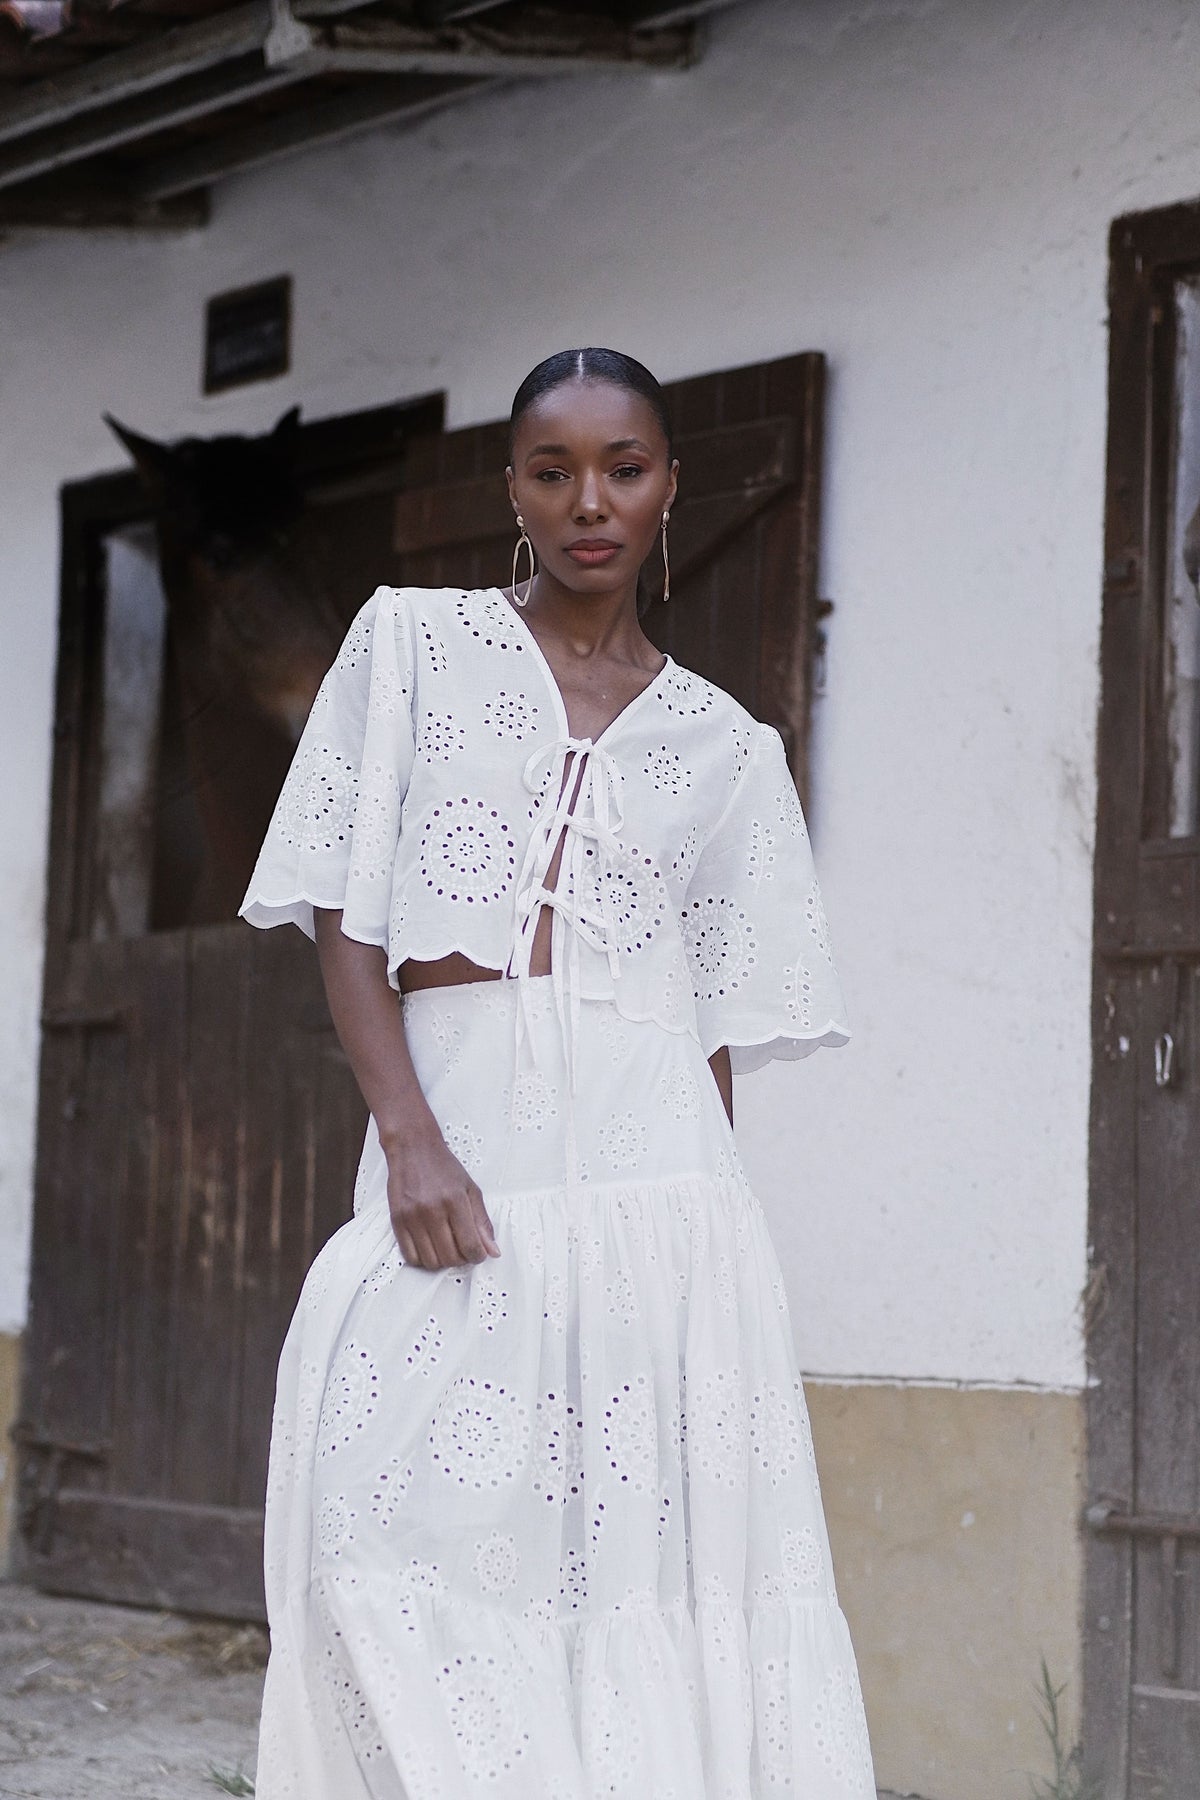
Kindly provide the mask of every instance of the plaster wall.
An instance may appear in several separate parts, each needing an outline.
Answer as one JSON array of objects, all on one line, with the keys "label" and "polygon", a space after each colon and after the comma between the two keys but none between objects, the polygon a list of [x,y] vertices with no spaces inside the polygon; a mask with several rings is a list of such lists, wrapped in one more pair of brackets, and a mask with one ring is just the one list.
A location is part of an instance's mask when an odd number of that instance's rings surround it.
[{"label": "plaster wall", "polygon": [[[1091,835],[1104,426],[1106,229],[1113,214],[1200,191],[1200,122],[1193,102],[1200,18],[1186,0],[1062,0],[1053,8],[1017,0],[758,0],[716,19],[708,58],[688,76],[608,77],[512,89],[404,133],[387,132],[227,184],[208,230],[171,239],[29,237],[0,246],[0,765],[0,1329],[19,1330],[25,1314],[56,595],[58,485],[121,462],[99,416],[109,407],[152,434],[262,427],[295,400],[313,417],[444,386],[455,424],[498,416],[531,363],[566,342],[614,342],[670,378],[816,346],[832,359],[823,586],[832,599],[828,693],[817,709],[814,833],[857,1035],[850,1051],[755,1076],[740,1093],[740,1128],[787,1270],[804,1367],[820,1375],[1076,1388],[1083,1374],[1077,1300],[1084,1273]],[[197,390],[204,297],[287,270],[295,274],[296,356],[288,379],[205,402]]]}]

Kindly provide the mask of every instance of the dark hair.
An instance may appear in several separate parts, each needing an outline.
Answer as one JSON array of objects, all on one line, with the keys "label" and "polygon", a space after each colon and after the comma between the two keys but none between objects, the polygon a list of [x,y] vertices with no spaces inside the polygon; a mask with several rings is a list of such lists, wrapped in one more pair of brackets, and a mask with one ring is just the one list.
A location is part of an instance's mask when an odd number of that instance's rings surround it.
[{"label": "dark hair", "polygon": [[509,457],[519,422],[528,409],[546,394],[571,380],[604,381],[638,395],[649,404],[666,438],[669,455],[673,453],[673,433],[669,409],[664,391],[655,377],[642,363],[623,353],[600,347],[585,347],[558,352],[542,361],[527,375],[518,388],[513,401],[509,426]]}]

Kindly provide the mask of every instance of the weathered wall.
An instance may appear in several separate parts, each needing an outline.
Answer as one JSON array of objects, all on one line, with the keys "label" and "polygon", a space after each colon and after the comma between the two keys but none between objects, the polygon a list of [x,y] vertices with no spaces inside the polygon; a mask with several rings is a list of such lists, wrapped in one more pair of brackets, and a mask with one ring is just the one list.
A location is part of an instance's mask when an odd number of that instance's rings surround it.
[{"label": "weathered wall", "polygon": [[[119,462],[99,417],[106,407],[159,434],[263,426],[296,399],[314,416],[444,386],[454,423],[499,415],[526,367],[552,347],[591,340],[627,346],[668,378],[816,346],[832,359],[823,587],[833,599],[828,692],[817,710],[815,834],[858,1038],[848,1053],[758,1075],[739,1095],[740,1129],[786,1265],[803,1362],[861,1420],[867,1392],[889,1393],[909,1424],[921,1412],[927,1455],[907,1457],[901,1428],[826,1430],[834,1470],[852,1437],[920,1511],[926,1491],[949,1519],[990,1439],[981,1424],[945,1447],[936,1422],[948,1391],[885,1385],[945,1381],[980,1387],[963,1417],[1002,1410],[1001,1442],[1032,1407],[1056,1473],[1043,1489],[1044,1520],[1070,1539],[1078,1464],[1076,1401],[1083,1370],[1077,1298],[1084,1276],[1090,873],[1104,426],[1106,229],[1115,213],[1200,192],[1200,133],[1194,95],[1200,18],[1186,0],[1028,0],[762,0],[719,19],[708,59],[687,78],[598,79],[500,94],[403,135],[386,133],[228,185],[207,231],[174,240],[22,240],[0,249],[0,639],[0,906],[0,1331],[24,1321],[60,482]],[[926,1762],[942,1685],[960,1665],[959,1623],[983,1620],[996,1652],[985,1702],[996,1722],[1028,1706],[1034,1646],[1073,1643],[1076,1577],[1034,1582],[1014,1637],[1011,1598],[987,1571],[1020,1551],[1020,1520],[995,1514],[992,1559],[944,1596],[959,1562],[948,1523],[926,1545],[881,1523],[892,1597],[933,1584],[935,1629],[901,1661],[923,1700],[898,1709],[892,1648],[866,1574],[850,1576],[886,1781],[949,1799],[1004,1792],[1017,1758],[958,1708]],[[206,402],[197,393],[204,296],[286,270],[296,277],[296,366],[287,381]],[[865,1571],[871,1516],[833,1494],[850,1564]]]},{"label": "weathered wall", "polygon": [[912,1385],[809,1383],[808,1398],[840,1595],[856,1643],[880,1781],[895,1792],[951,1800],[1029,1800],[1031,1775],[1046,1768],[1046,1745],[1035,1694],[1043,1658],[1055,1685],[1065,1685],[1065,1742],[1073,1743],[1078,1721],[1081,1558],[1076,1523],[1082,1501],[1083,1401],[1079,1395]]}]

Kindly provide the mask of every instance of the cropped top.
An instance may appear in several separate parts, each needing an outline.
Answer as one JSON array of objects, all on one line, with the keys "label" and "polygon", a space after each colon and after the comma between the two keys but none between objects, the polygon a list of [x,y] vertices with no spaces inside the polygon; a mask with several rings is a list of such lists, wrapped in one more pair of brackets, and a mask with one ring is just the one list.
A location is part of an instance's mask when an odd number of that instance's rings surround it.
[{"label": "cropped top", "polygon": [[[721,690],[668,658],[662,670],[595,740],[572,738],[560,689],[530,628],[499,590],[380,588],[358,614],[317,696],[278,801],[240,914],[256,927],[291,921],[313,936],[313,908],[340,909],[346,936],[384,949],[393,987],[401,963],[460,952],[480,966],[520,979],[528,977],[534,932],[543,907],[551,911],[551,969],[564,1026],[578,1022],[580,1000],[609,998],[623,1016],[694,1036],[707,1056],[726,1044],[737,1072],[846,1041],[848,1033],[806,827],[780,738]],[[560,842],[563,848],[554,885],[548,877]]]}]

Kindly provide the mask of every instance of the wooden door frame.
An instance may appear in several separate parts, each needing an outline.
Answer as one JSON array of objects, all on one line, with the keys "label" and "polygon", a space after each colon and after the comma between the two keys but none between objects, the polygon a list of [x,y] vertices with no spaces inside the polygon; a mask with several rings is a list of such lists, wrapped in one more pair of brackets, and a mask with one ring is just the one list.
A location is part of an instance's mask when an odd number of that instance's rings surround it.
[{"label": "wooden door frame", "polygon": [[1197,857],[1197,839],[1168,837],[1163,619],[1168,485],[1171,476],[1175,353],[1174,280],[1200,266],[1200,201],[1118,218],[1110,232],[1108,409],[1094,901],[1091,1106],[1089,1152],[1089,1279],[1084,1303],[1088,1367],[1084,1638],[1084,1744],[1086,1769],[1107,1800],[1125,1800],[1130,1774],[1134,1539],[1098,1529],[1106,1509],[1129,1513],[1136,1498],[1137,1258],[1138,1244],[1137,1148],[1138,1056],[1129,1052],[1134,992],[1140,971],[1167,960],[1200,961],[1200,903],[1193,897],[1190,919],[1181,915],[1177,892],[1181,856]]}]

